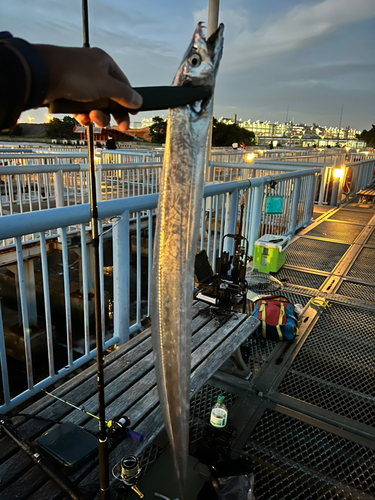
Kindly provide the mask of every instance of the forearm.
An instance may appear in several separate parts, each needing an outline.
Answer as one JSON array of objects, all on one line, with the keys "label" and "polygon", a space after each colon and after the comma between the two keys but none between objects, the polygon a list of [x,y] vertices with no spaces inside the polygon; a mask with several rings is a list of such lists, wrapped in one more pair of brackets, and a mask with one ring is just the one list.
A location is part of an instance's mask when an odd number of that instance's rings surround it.
[{"label": "forearm", "polygon": [[[14,125],[21,111],[47,104],[56,99],[64,98],[76,101],[93,101],[105,97],[110,98],[124,107],[136,110],[142,103],[142,98],[132,88],[127,78],[111,57],[101,49],[95,48],[85,48],[63,47],[48,45],[32,45],[23,40],[11,37],[9,33],[3,31],[0,35],[0,66],[2,70],[0,81],[0,130]],[[110,116],[98,110],[93,110],[87,115],[74,115],[82,125],[86,125],[92,121],[103,127],[109,124]],[[129,125],[129,114],[125,111],[114,115],[120,131],[125,131]]]},{"label": "forearm", "polygon": [[22,112],[26,94],[26,74],[22,63],[14,52],[5,47],[0,45],[0,58],[2,70],[2,75],[0,78],[0,130],[9,128],[15,124],[20,113]]},{"label": "forearm", "polygon": [[0,130],[12,127],[16,122],[21,112],[24,110],[40,106],[45,99],[48,87],[48,73],[47,68],[41,56],[34,46],[23,40],[8,36],[0,39],[0,64],[2,71],[0,82]]}]

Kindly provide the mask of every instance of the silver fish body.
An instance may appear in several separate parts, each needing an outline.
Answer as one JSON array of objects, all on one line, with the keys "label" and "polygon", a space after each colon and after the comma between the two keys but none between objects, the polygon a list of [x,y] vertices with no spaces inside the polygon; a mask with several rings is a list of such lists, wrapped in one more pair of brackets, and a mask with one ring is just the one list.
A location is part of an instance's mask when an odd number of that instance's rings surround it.
[{"label": "silver fish body", "polygon": [[[188,451],[189,419],[190,355],[194,265],[201,213],[204,183],[204,167],[209,126],[211,121],[213,104],[212,97],[204,101],[169,110],[167,134],[162,176],[160,185],[155,238],[151,291],[151,311],[153,347],[158,390],[163,418],[174,454],[175,464],[182,499],[185,486]],[[192,41],[171,85],[207,86],[213,88],[222,53],[223,39],[223,25],[206,41],[202,32],[202,24],[198,23]]]}]

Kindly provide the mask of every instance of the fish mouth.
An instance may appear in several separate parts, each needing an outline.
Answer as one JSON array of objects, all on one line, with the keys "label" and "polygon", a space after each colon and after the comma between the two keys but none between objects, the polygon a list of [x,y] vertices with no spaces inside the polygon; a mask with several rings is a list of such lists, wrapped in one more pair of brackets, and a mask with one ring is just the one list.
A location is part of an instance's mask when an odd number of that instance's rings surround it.
[{"label": "fish mouth", "polygon": [[208,87],[208,86],[203,89],[206,91],[207,95],[201,99],[189,104],[188,106],[190,107],[191,111],[197,115],[202,115],[200,114],[204,113],[212,98],[213,94],[213,87]]},{"label": "fish mouth", "polygon": [[211,58],[213,62],[214,70],[216,76],[219,63],[222,55],[223,45],[223,35],[224,25],[221,23],[217,30],[212,34],[210,36],[206,41],[207,49]]}]

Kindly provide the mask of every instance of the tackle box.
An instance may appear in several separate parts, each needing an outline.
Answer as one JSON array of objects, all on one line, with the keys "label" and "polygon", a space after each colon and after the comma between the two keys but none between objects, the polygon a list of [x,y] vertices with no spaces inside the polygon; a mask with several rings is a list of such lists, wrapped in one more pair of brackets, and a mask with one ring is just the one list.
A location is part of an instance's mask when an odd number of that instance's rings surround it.
[{"label": "tackle box", "polygon": [[284,265],[286,258],[286,250],[291,239],[287,236],[283,236],[267,234],[256,240],[254,247],[253,268],[264,273],[276,272]]}]

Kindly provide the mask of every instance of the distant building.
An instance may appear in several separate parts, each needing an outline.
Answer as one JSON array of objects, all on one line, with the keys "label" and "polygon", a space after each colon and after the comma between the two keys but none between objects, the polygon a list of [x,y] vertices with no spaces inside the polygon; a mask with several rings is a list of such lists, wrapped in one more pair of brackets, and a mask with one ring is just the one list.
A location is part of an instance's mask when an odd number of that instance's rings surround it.
[{"label": "distant building", "polygon": [[[324,139],[356,140],[356,135],[362,133],[359,130],[353,129],[348,126],[344,128],[322,126],[314,123],[313,125],[301,124],[296,124],[291,121],[283,123],[256,120],[255,122],[250,119],[245,121],[241,119],[236,123],[240,126],[254,133],[257,137],[272,137],[276,138],[281,137],[301,137],[308,133],[316,134],[319,138]],[[225,123],[234,123],[232,119],[226,118],[221,118],[217,121],[221,121]]]},{"label": "distant building", "polygon": [[[111,135],[115,141],[133,141],[135,136],[121,132],[115,128],[101,128],[94,125],[94,141],[100,141],[105,142]],[[79,141],[87,141],[86,128],[81,126],[76,126],[73,130],[75,134],[79,134]]]},{"label": "distant building", "polygon": [[[314,123],[312,125],[302,124],[296,124],[292,121],[282,123],[258,120],[254,121],[250,119],[244,121],[235,114],[230,118],[222,117],[217,121],[228,124],[236,124],[255,134],[256,138],[270,139],[287,138],[293,139],[291,143],[295,144],[304,137],[304,140],[311,133],[312,142],[320,140],[331,145],[338,141],[347,141],[352,144],[357,141],[356,135],[362,133],[359,130],[353,129],[349,126],[343,128],[322,126]],[[142,118],[142,128],[151,126],[153,122],[153,118]],[[258,142],[264,142],[264,139]]]}]

